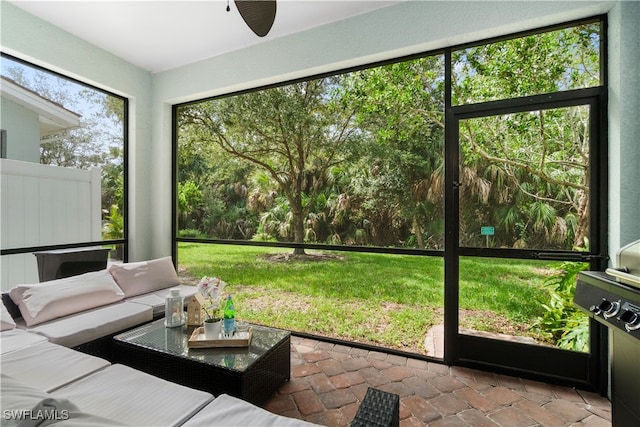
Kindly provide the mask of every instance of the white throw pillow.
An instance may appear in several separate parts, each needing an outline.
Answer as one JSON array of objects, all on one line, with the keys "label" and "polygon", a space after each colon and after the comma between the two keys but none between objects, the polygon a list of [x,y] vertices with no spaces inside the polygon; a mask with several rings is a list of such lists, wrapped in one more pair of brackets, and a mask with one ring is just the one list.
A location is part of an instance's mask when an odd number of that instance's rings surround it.
[{"label": "white throw pillow", "polygon": [[170,256],[147,261],[111,265],[109,270],[120,288],[124,291],[125,297],[130,297],[147,293],[157,290],[175,286],[180,283]]},{"label": "white throw pillow", "polygon": [[10,330],[15,328],[16,324],[3,302],[0,302],[0,316],[1,314],[0,323],[0,331]]},{"label": "white throw pillow", "polygon": [[124,298],[124,294],[106,269],[99,271],[30,285],[19,285],[10,290],[10,297],[18,307],[27,326],[31,326],[71,314],[120,301]]}]

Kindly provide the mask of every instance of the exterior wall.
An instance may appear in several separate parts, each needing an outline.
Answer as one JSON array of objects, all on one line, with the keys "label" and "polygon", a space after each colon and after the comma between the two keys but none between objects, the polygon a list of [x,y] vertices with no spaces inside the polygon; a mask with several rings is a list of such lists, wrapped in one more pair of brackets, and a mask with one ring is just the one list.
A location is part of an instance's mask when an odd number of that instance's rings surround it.
[{"label": "exterior wall", "polygon": [[7,158],[17,160],[39,163],[40,153],[39,154],[40,132],[39,118],[38,114],[23,107],[9,100],[2,99],[0,110],[1,114],[0,119],[0,126],[6,131],[7,143]]}]

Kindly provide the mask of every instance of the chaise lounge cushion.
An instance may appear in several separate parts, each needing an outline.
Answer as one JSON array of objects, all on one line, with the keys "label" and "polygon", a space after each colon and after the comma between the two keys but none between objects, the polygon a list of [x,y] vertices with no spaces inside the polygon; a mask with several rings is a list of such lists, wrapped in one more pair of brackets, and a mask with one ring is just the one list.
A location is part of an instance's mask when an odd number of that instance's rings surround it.
[{"label": "chaise lounge cushion", "polygon": [[[48,424],[48,427],[108,427],[127,426],[123,424],[110,419],[105,418],[79,411],[69,411],[68,419]],[[41,427],[42,425],[37,426]]]},{"label": "chaise lounge cushion", "polygon": [[35,344],[47,341],[47,338],[41,335],[29,332],[29,331],[21,329],[12,329],[0,333],[0,354],[4,355],[21,349]]},{"label": "chaise lounge cushion", "polygon": [[2,373],[8,375],[26,385],[48,393],[69,383],[111,365],[106,360],[45,341],[21,349],[4,355],[0,360]]},{"label": "chaise lounge cushion", "polygon": [[[153,320],[152,308],[143,305],[123,301],[74,314],[31,327],[29,331],[45,336],[51,342],[68,347],[75,347],[97,339],[102,338],[144,323]],[[18,327],[25,327],[17,320]]]},{"label": "chaise lounge cushion", "polygon": [[180,283],[171,258],[170,256],[146,261],[121,264],[115,264],[110,267],[109,271],[124,293],[127,298],[178,285]]},{"label": "chaise lounge cushion", "polygon": [[[57,399],[50,395],[40,390],[28,386],[13,378],[2,373],[0,377],[0,381],[2,392],[3,426],[7,426],[34,427],[44,425],[42,418],[38,418],[37,414],[46,412],[63,417],[71,410],[77,410],[77,407],[65,399]],[[6,416],[14,413],[14,416]]]},{"label": "chaise lounge cushion", "polygon": [[45,392],[29,386],[3,373],[0,377],[0,387],[2,391],[2,408],[3,412],[2,427],[42,427],[46,426],[85,427],[99,426],[103,427],[124,425],[108,419],[82,412],[75,404],[64,398],[57,398]]},{"label": "chaise lounge cushion", "polygon": [[10,290],[10,297],[18,307],[27,326],[33,326],[54,319],[85,310],[121,301],[125,296],[106,269],[100,271],[29,285],[18,285]]},{"label": "chaise lounge cushion", "polygon": [[185,423],[183,427],[243,427],[247,426],[258,427],[309,427],[317,425],[300,420],[277,415],[237,398],[224,394],[222,394],[200,411],[192,418]]},{"label": "chaise lounge cushion", "polygon": [[214,398],[211,394],[172,383],[123,365],[116,364],[99,371],[53,392],[54,396],[67,399],[73,402],[84,411],[125,424],[133,426],[179,426]]}]

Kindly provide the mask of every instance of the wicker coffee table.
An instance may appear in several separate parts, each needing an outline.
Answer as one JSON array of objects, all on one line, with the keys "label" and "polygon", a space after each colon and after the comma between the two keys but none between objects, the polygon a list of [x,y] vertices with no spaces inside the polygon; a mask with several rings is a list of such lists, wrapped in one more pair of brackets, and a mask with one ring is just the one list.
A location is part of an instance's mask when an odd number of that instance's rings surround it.
[{"label": "wicker coffee table", "polygon": [[189,348],[187,341],[194,327],[165,328],[163,318],[150,323],[115,336],[113,343],[113,358],[115,362],[127,365],[176,383],[212,393],[216,396],[223,393],[235,396],[258,405],[265,403],[282,383],[290,378],[290,331],[254,325],[250,347],[236,348]]}]

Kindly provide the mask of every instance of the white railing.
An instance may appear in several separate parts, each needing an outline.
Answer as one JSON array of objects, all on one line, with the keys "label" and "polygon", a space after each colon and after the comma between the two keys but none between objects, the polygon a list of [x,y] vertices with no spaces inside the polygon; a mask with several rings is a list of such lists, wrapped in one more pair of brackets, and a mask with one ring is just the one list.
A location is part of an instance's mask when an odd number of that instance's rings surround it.
[{"label": "white railing", "polygon": [[[1,178],[0,183],[1,202],[0,217],[0,242],[2,249],[53,245],[101,240],[101,171],[98,167],[90,170],[80,170],[5,159],[0,159]],[[36,258],[33,254],[2,255],[1,266],[1,287],[4,291],[19,283],[34,283],[38,281]]]}]

